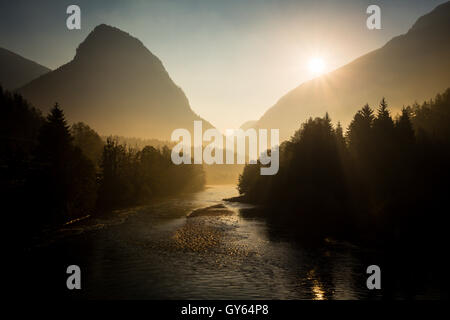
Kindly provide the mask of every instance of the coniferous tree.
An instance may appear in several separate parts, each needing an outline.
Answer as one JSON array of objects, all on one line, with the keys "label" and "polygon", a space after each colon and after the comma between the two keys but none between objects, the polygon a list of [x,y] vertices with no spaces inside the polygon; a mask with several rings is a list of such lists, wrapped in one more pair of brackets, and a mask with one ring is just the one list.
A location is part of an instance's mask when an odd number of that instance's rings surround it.
[{"label": "coniferous tree", "polygon": [[356,113],[352,121],[349,126],[347,133],[347,138],[349,145],[350,152],[355,156],[360,158],[365,161],[371,158],[371,150],[373,142],[373,136],[372,129],[373,123],[375,118],[372,110],[367,103],[363,108]]},{"label": "coniferous tree", "polygon": [[92,129],[86,124],[82,122],[74,123],[70,128],[70,132],[73,138],[73,142],[75,146],[79,147],[85,156],[90,160],[97,166],[100,162],[103,150],[104,142],[97,132]]},{"label": "coniferous tree", "polygon": [[377,111],[377,115],[373,121],[373,125],[374,133],[377,139],[380,139],[375,143],[381,143],[384,138],[393,136],[394,126],[394,122],[390,114],[386,100],[382,98],[380,105]]},{"label": "coniferous tree", "polygon": [[0,111],[1,115],[0,120],[0,161],[18,169],[24,162],[30,161],[30,156],[31,152],[36,146],[39,130],[44,120],[40,111],[34,108],[21,96],[17,94],[12,94],[5,90],[0,85]]},{"label": "coniferous tree", "polygon": [[400,117],[398,119],[395,125],[396,130],[398,139],[401,146],[409,146],[414,143],[415,137],[414,131],[408,110],[406,108],[402,108]]},{"label": "coniferous tree", "polygon": [[339,143],[340,144],[344,144],[345,146],[345,139],[343,133],[343,129],[340,122],[338,122],[336,126],[335,131],[336,138]]},{"label": "coniferous tree", "polygon": [[47,117],[45,122],[41,128],[38,140],[38,146],[36,152],[36,160],[41,166],[41,172],[33,182],[37,188],[40,184],[41,195],[40,200],[44,202],[43,205],[49,208],[50,215],[48,218],[50,222],[62,222],[91,213],[95,203],[96,188],[95,177],[95,170],[93,164],[82,154],[80,150],[73,145],[73,140],[63,112],[59,105],[55,104]]},{"label": "coniferous tree", "polygon": [[340,157],[341,161],[344,162],[348,161],[347,148],[346,141],[344,136],[343,129],[340,122],[338,122],[334,131],[334,134],[336,138],[336,143]]}]

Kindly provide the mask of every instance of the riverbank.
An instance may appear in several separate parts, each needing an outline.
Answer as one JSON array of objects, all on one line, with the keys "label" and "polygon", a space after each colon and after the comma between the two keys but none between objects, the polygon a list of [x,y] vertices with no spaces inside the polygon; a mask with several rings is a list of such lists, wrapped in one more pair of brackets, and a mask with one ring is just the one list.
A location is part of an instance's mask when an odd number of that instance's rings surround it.
[{"label": "riverbank", "polygon": [[[364,298],[366,294],[363,280],[364,274],[357,272],[359,257],[358,249],[339,244],[327,243],[320,247],[307,248],[286,239],[283,230],[273,230],[263,218],[246,218],[242,211],[251,206],[238,203],[225,202],[221,199],[237,196],[236,186],[212,186],[198,193],[172,198],[130,211],[117,212],[103,221],[92,222],[91,228],[86,221],[70,226],[67,234],[48,244],[35,248],[27,254],[28,261],[41,261],[34,271],[40,276],[33,279],[32,288],[46,288],[45,293],[38,291],[41,296],[55,297],[68,296],[77,298],[116,299],[320,299]],[[75,293],[64,290],[66,267],[73,264],[81,266],[83,290]],[[104,226],[92,227],[100,224]]]},{"label": "riverbank", "polygon": [[215,205],[203,208],[197,209],[191,212],[187,217],[189,218],[203,216],[217,216],[215,217],[226,215],[233,215],[234,213],[235,212],[229,209],[223,204],[218,204],[216,205]]},{"label": "riverbank", "polygon": [[[50,298],[65,296],[83,299],[315,299],[370,299],[392,294],[398,297],[405,297],[405,291],[400,291],[395,287],[388,288],[389,283],[396,283],[396,275],[380,254],[347,242],[325,239],[311,246],[308,242],[295,241],[295,229],[273,223],[259,212],[259,207],[221,200],[237,196],[236,186],[211,186],[198,193],[170,198],[142,207],[116,212],[107,218],[82,220],[62,230],[56,240],[34,248],[26,254],[25,267],[34,262],[36,275],[27,286],[33,288],[46,288],[38,290],[40,295]],[[371,264],[380,264],[383,274],[383,292],[369,292],[365,285],[366,277],[365,268]],[[65,269],[72,264],[80,265],[82,275],[82,290],[75,292],[65,290]],[[435,296],[420,289],[412,292],[402,280],[401,287],[410,295]]]}]

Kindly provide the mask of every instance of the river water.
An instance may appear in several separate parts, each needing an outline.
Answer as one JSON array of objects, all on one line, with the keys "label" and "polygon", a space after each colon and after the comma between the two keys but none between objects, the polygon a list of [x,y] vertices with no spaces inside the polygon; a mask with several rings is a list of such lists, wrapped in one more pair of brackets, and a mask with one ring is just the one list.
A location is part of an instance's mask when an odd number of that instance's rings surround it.
[{"label": "river water", "polygon": [[[225,202],[221,199],[237,195],[236,187],[231,185],[220,186],[210,186],[198,193],[163,199],[151,205],[116,212],[107,218],[93,220],[89,223],[65,228],[51,237],[52,241],[44,243],[34,251],[35,260],[39,260],[45,275],[49,280],[46,284],[64,292],[67,266],[73,264],[79,265],[82,273],[82,289],[75,294],[80,298],[185,299],[359,299],[368,297],[369,291],[366,286],[365,264],[360,259],[361,249],[348,243],[340,243],[329,240],[312,248],[304,247],[283,236],[283,231],[278,238],[262,218],[245,218],[242,213],[249,205]],[[232,212],[224,215],[187,217],[192,210],[222,203]]]}]

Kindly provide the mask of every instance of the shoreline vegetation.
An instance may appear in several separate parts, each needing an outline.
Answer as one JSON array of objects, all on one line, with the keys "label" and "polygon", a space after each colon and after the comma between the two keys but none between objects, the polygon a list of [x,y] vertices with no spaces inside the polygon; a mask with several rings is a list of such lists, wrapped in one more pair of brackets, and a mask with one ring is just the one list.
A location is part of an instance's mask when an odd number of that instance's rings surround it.
[{"label": "shoreline vegetation", "polygon": [[0,122],[0,190],[7,200],[6,209],[16,213],[8,216],[13,225],[23,225],[21,240],[26,247],[32,239],[50,228],[59,227],[91,217],[97,217],[112,210],[132,207],[150,202],[159,197],[201,190],[205,187],[205,173],[201,165],[174,165],[171,160],[171,152],[168,146],[135,148],[120,143],[118,138],[108,137],[106,142],[92,129],[84,123],[67,124],[63,110],[57,103],[45,117],[19,94],[9,92],[0,87],[0,103],[2,116]]},{"label": "shoreline vegetation", "polygon": [[247,165],[239,178],[238,190],[241,195],[223,200],[260,205],[259,215],[269,220],[297,229],[299,234],[321,238],[329,236],[386,246],[402,243],[402,246],[431,245],[438,247],[447,242],[444,238],[446,213],[449,209],[448,201],[450,172],[450,88],[443,93],[437,95],[435,99],[403,108],[400,114],[393,119],[390,114],[386,100],[382,99],[376,112],[367,105],[356,113],[345,134],[339,123],[334,127],[329,116],[307,120],[291,138],[280,145],[280,172],[274,176],[261,176],[258,169],[262,164]]},{"label": "shoreline vegetation", "polygon": [[[339,123],[334,127],[329,116],[307,120],[291,138],[280,145],[280,172],[274,176],[259,175],[261,164],[245,166],[239,178],[239,196],[222,200],[258,204],[261,217],[295,228],[306,237],[336,237],[388,243],[413,240],[439,241],[442,234],[442,213],[446,211],[445,199],[448,194],[450,135],[449,130],[450,88],[433,100],[407,107],[394,120],[390,114],[386,100],[382,100],[376,113],[367,105],[356,113],[345,134]],[[27,225],[24,232],[28,234],[48,225],[61,226],[118,209],[137,206],[162,196],[197,191],[205,187],[205,173],[201,165],[175,165],[170,161],[170,148],[148,146],[138,149],[119,144],[117,139],[109,138],[105,143],[96,132],[83,123],[67,125],[62,109],[56,104],[46,118],[19,95],[0,90],[0,101],[5,115],[2,119],[2,188],[10,202],[24,216],[12,218],[25,220]],[[224,214],[227,208],[215,206],[196,210],[189,216]],[[46,214],[32,214],[36,207]]]},{"label": "shoreline vegetation", "polygon": [[450,88],[443,93],[437,95],[435,99],[403,108],[402,113],[393,119],[389,112],[386,102],[383,98],[376,113],[367,105],[356,113],[345,134],[339,123],[334,127],[328,115],[306,121],[294,135],[280,146],[280,170],[276,176],[261,176],[258,169],[259,165],[247,165],[240,176],[238,187],[240,195],[223,200],[253,204],[258,208],[241,211],[242,215],[252,218],[263,218],[273,230],[268,232],[288,234],[290,240],[301,245],[322,245],[325,239],[349,242],[374,253],[366,256],[367,263],[379,265],[383,271],[383,290],[385,298],[395,298],[394,292],[400,288],[413,299],[414,293],[438,288],[440,297],[448,297],[448,290],[440,282],[447,274],[445,253],[448,249],[448,223],[450,183]]}]

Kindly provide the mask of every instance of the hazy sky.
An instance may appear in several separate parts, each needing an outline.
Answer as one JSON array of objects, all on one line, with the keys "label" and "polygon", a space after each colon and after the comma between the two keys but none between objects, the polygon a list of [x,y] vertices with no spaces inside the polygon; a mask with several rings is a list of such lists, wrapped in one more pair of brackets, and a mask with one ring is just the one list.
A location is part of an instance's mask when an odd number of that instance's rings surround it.
[{"label": "hazy sky", "polygon": [[[326,62],[326,70],[331,70],[347,63],[359,56],[381,46],[392,37],[406,32],[419,16],[430,11],[445,0],[393,0],[389,1],[343,0],[277,0],[181,0],[147,1],[142,0],[52,1],[12,1],[0,0],[0,46],[8,49],[53,69],[71,60],[78,45],[96,25],[103,23],[115,26],[138,38],[156,55],[161,59],[174,82],[184,90],[194,111],[221,129],[238,127],[247,120],[257,119],[285,93],[314,76],[306,66],[311,58],[320,57]],[[71,4],[77,4],[81,7],[82,29],[78,31],[66,30],[66,7]],[[366,25],[366,9],[371,3],[381,6],[382,30],[367,30]]]}]

